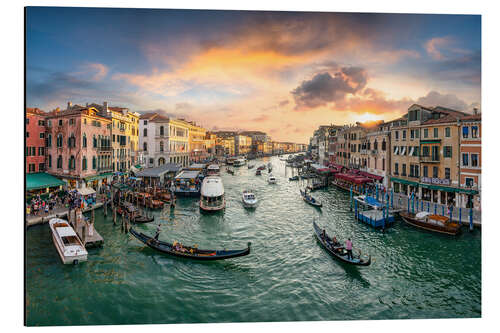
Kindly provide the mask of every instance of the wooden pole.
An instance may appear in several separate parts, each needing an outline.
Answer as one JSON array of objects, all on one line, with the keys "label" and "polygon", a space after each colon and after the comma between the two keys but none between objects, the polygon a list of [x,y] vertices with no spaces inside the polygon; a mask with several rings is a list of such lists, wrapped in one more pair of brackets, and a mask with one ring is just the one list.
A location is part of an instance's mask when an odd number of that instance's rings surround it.
[{"label": "wooden pole", "polygon": [[124,231],[124,226],[125,222],[124,221],[125,217],[125,213],[123,212],[121,216],[122,216],[121,223],[121,230]]},{"label": "wooden pole", "polygon": [[117,215],[116,208],[115,206],[113,209],[113,225],[116,225],[116,219]]},{"label": "wooden pole", "polygon": [[104,207],[104,216],[107,217],[107,207],[108,201],[107,203],[107,199],[105,196]]}]

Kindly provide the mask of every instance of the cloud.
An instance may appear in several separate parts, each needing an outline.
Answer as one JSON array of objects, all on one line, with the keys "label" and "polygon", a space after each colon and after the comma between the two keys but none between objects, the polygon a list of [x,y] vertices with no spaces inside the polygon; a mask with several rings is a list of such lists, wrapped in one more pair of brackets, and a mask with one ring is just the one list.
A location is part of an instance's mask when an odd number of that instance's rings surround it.
[{"label": "cloud", "polygon": [[341,100],[345,98],[347,94],[354,94],[366,86],[367,80],[367,74],[366,70],[360,67],[342,67],[339,71],[335,72],[332,76],[329,72],[319,73],[309,80],[305,80],[296,88],[291,93],[295,101],[296,106],[296,110],[308,109],[326,105],[327,103]]},{"label": "cloud", "polygon": [[279,108],[280,107],[283,107],[289,104],[289,101],[288,100],[284,100],[278,103]]},{"label": "cloud", "polygon": [[369,113],[381,115],[387,113],[402,111],[406,110],[414,102],[411,98],[393,99],[388,99],[382,91],[370,88],[366,88],[359,96],[353,96],[347,99],[336,102],[331,108],[334,111],[348,111],[358,113]]},{"label": "cloud", "polygon": [[464,111],[469,110],[469,105],[464,101],[460,99],[454,94],[442,94],[436,91],[431,91],[425,96],[423,96],[417,99],[416,103],[425,106],[441,106],[449,108],[460,111]]},{"label": "cloud", "polygon": [[258,122],[262,122],[266,121],[270,119],[269,115],[261,115],[252,119],[251,120],[251,121]]},{"label": "cloud", "polygon": [[433,59],[439,60],[443,60],[446,58],[443,54],[441,49],[444,47],[449,46],[452,41],[450,37],[436,37],[427,41],[424,46],[427,52]]}]

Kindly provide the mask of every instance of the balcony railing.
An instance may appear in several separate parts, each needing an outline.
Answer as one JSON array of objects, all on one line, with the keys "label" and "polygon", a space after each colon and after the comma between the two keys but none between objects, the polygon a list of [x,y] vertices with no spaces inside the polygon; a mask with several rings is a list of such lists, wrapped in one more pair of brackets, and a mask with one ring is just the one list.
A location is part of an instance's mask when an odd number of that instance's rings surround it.
[{"label": "balcony railing", "polygon": [[420,162],[429,163],[439,163],[440,161],[439,155],[437,155],[432,156],[420,156],[419,160]]},{"label": "balcony railing", "polygon": [[108,151],[112,151],[113,148],[111,147],[105,147],[101,146],[103,147],[97,147],[97,151],[100,152]]}]

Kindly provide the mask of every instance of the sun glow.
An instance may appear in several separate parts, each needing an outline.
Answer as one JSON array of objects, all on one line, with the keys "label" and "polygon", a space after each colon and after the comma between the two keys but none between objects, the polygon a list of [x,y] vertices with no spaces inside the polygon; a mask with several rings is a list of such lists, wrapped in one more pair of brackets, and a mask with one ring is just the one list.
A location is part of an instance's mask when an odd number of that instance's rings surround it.
[{"label": "sun glow", "polygon": [[372,121],[376,121],[381,119],[376,115],[371,113],[366,112],[366,113],[360,115],[356,117],[356,121],[363,122]]}]

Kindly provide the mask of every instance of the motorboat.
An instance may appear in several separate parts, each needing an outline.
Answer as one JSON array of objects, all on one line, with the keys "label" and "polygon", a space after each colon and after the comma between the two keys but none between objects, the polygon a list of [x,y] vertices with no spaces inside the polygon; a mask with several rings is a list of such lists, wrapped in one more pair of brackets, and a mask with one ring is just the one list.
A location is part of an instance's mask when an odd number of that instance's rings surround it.
[{"label": "motorboat", "polygon": [[237,159],[233,162],[233,166],[235,167],[239,167],[245,165],[247,161],[245,161],[247,160],[243,158],[239,158]]},{"label": "motorboat", "polygon": [[271,173],[268,178],[268,183],[271,184],[277,184],[277,180]]},{"label": "motorboat", "polygon": [[414,227],[421,229],[438,233],[450,235],[454,236],[460,233],[460,224],[450,220],[449,217],[433,214],[429,212],[422,211],[415,214],[410,212],[402,211],[399,213],[404,222]]},{"label": "motorboat", "polygon": [[262,175],[262,171],[259,169],[257,169],[255,175],[258,176]]},{"label": "motorboat", "polygon": [[248,169],[250,169],[254,168],[255,165],[248,164]]},{"label": "motorboat", "polygon": [[254,192],[250,190],[245,190],[242,195],[242,199],[244,207],[249,208],[254,208],[257,206],[258,200],[256,197]]},{"label": "motorboat", "polygon": [[297,181],[301,178],[297,175],[295,176],[291,177],[290,176],[289,181]]},{"label": "motorboat", "polygon": [[87,261],[88,252],[86,251],[85,247],[74,230],[67,221],[59,218],[53,218],[49,220],[49,225],[52,235],[53,242],[63,264],[77,264],[81,262]]},{"label": "motorboat", "polygon": [[207,176],[219,176],[220,174],[220,168],[218,164],[209,164],[207,168]]},{"label": "motorboat", "polygon": [[226,204],[225,196],[224,192],[224,188],[221,177],[215,176],[207,176],[203,181],[201,188],[201,196],[199,205],[201,210],[210,212],[217,211],[224,209]]}]

